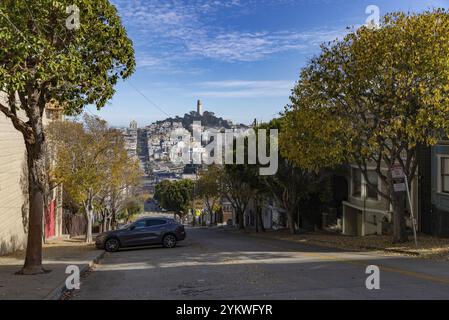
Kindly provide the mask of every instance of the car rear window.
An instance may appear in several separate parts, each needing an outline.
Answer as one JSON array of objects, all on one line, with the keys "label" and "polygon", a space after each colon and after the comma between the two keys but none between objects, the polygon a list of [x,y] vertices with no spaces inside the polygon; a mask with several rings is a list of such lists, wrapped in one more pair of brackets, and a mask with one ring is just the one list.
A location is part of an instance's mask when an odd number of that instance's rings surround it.
[{"label": "car rear window", "polygon": [[166,220],[158,219],[150,219],[152,220],[147,220],[146,222],[147,226],[156,226],[166,224]]}]

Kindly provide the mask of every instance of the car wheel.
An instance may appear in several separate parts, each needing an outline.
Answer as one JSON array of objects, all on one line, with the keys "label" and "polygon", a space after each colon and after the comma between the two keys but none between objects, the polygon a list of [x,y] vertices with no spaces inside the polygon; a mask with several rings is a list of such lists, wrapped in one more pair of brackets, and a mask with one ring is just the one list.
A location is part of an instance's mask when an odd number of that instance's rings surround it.
[{"label": "car wheel", "polygon": [[163,242],[164,247],[169,248],[174,248],[176,245],[176,241],[177,243],[176,237],[173,235],[170,234],[165,236],[164,235]]},{"label": "car wheel", "polygon": [[110,239],[108,239],[105,243],[105,250],[108,252],[114,252],[118,251],[120,247],[120,243],[119,243],[118,239],[112,238]]}]

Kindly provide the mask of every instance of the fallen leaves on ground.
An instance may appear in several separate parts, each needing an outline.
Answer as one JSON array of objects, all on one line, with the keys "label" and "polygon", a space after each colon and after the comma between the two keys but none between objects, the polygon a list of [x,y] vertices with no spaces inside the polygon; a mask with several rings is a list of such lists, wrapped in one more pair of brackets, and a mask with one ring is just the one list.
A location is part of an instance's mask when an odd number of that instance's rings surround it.
[{"label": "fallen leaves on ground", "polygon": [[383,251],[389,254],[398,254],[416,256],[421,258],[449,260],[449,239],[432,237],[427,235],[418,234],[418,246],[415,246],[413,236],[409,237],[409,242],[404,243],[392,244],[392,236],[383,236],[373,235],[361,237],[362,236],[347,236],[335,233],[319,232],[291,235],[287,230],[278,230],[276,231],[268,231],[264,233],[257,233],[253,231],[246,231],[244,232],[259,236],[290,241],[312,245],[316,245],[335,248],[358,251],[363,250]]}]

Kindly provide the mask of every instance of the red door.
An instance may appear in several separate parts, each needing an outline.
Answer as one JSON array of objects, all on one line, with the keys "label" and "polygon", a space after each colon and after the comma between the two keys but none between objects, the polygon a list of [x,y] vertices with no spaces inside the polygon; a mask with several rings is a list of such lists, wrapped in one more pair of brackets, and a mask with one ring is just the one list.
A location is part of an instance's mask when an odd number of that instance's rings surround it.
[{"label": "red door", "polygon": [[55,236],[55,216],[56,202],[54,199],[50,204],[46,211],[45,216],[45,238],[47,239],[51,237]]}]

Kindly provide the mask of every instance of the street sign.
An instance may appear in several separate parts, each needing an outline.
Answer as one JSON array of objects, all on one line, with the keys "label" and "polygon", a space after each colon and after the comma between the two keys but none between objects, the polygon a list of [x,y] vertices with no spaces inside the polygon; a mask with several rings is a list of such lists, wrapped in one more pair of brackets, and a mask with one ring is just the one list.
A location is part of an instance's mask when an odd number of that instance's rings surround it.
[{"label": "street sign", "polygon": [[393,165],[395,166],[391,167],[391,174],[393,179],[401,179],[405,177],[404,172],[402,166],[398,165]]},{"label": "street sign", "polygon": [[417,224],[415,216],[414,218],[413,204],[409,187],[409,183],[408,178],[405,174],[402,166],[398,164],[391,166],[390,171],[393,182],[393,188],[395,193],[402,192],[406,192],[407,194],[413,227],[414,237],[415,241],[415,245],[418,246],[417,233]]},{"label": "street sign", "polygon": [[394,192],[403,192],[407,191],[407,188],[405,183],[395,183],[394,186]]}]

